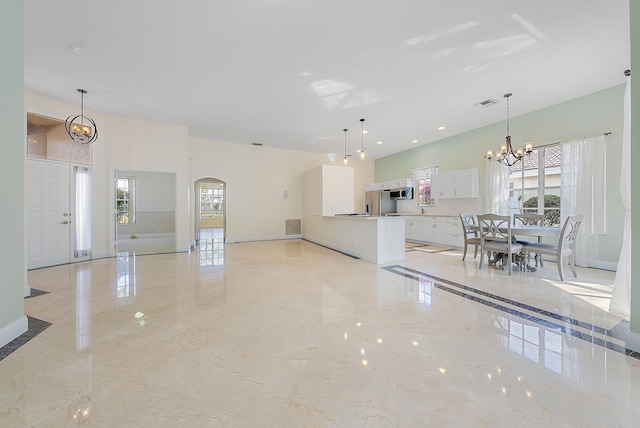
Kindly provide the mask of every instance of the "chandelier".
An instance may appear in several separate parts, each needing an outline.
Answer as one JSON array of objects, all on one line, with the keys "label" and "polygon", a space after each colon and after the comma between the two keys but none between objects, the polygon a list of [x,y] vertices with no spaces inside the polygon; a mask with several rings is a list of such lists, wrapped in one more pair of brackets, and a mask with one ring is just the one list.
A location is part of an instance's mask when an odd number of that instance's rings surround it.
[{"label": "chandelier", "polygon": [[84,114],[84,95],[88,91],[81,89],[76,89],[81,95],[81,113],[78,115],[70,115],[65,121],[65,128],[71,139],[81,144],[90,144],[97,140],[98,134],[96,123],[92,118]]},{"label": "chandelier", "polygon": [[[514,150],[511,140],[509,124],[509,99],[512,95],[512,93],[508,93],[503,96],[506,98],[507,119],[506,124],[507,125],[505,143],[501,147],[499,153],[496,151],[496,160],[506,166],[511,166],[515,164],[523,158],[524,154],[529,155],[533,150],[533,143],[530,141],[525,143],[525,148]],[[494,150],[488,149],[486,155],[486,159],[494,159]]]}]

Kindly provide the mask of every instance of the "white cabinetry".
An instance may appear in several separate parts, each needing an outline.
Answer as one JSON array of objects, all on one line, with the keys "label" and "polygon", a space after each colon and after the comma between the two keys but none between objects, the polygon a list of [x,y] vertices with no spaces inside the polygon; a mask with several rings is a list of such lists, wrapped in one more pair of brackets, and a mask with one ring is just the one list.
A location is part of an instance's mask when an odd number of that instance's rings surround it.
[{"label": "white cabinetry", "polygon": [[414,242],[426,243],[451,247],[463,247],[463,240],[459,217],[453,216],[410,216],[405,219],[405,224],[406,240]]},{"label": "white cabinetry", "polygon": [[434,198],[439,199],[470,198],[479,198],[479,173],[478,169],[464,169],[454,171],[436,174],[432,175],[432,194]]},{"label": "white cabinetry", "polygon": [[324,165],[305,172],[302,177],[303,187],[303,214],[330,216],[337,214],[348,213],[354,213],[354,168],[349,166]]},{"label": "white cabinetry", "polygon": [[405,236],[406,240],[413,241],[417,241],[421,242],[425,240],[424,237],[424,223],[420,217],[410,218],[405,219]]},{"label": "white cabinetry", "polygon": [[362,186],[364,191],[379,190],[386,190],[399,189],[409,187],[413,188],[414,186],[413,180],[409,178],[404,178],[378,183],[366,183]]}]

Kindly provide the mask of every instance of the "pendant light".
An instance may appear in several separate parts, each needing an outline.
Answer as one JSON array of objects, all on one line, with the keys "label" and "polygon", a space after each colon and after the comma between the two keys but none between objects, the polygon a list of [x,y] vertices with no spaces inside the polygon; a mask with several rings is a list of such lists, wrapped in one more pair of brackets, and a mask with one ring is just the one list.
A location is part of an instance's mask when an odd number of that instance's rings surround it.
[{"label": "pendant light", "polygon": [[65,121],[65,128],[71,139],[81,144],[90,144],[97,140],[98,134],[96,123],[92,118],[84,114],[84,95],[88,92],[83,89],[76,89],[81,95],[81,113],[78,115],[70,115]]},{"label": "pendant light", "polygon": [[348,164],[347,151],[346,147],[347,143],[347,133],[348,129],[344,128],[346,129],[343,129],[344,133],[344,155],[343,164],[346,165]]},{"label": "pendant light", "polygon": [[[511,141],[509,117],[509,99],[512,95],[512,93],[508,93],[503,96],[506,98],[506,110],[507,114],[506,127],[506,133],[505,142],[501,147],[500,151],[496,153],[496,160],[506,166],[510,167],[515,164],[523,158],[524,154],[529,155],[533,150],[533,143],[530,141],[525,143],[525,148],[514,150]],[[489,149],[486,154],[486,159],[493,159],[494,155],[493,150]]]},{"label": "pendant light", "polygon": [[361,117],[360,121],[362,126],[362,141],[360,153],[360,159],[365,159],[364,138],[364,132],[365,134],[364,127],[364,123],[365,119]]}]

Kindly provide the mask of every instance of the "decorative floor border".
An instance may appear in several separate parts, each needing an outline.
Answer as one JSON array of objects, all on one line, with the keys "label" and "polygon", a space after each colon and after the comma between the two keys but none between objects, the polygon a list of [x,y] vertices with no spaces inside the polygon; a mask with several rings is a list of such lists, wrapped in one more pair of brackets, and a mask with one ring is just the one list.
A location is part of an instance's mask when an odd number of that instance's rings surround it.
[{"label": "decorative floor border", "polygon": [[542,326],[548,328],[560,331],[571,336],[588,342],[640,360],[640,353],[626,348],[624,344],[626,336],[629,331],[629,325],[628,321],[623,321],[612,328],[608,329],[520,302],[480,290],[404,266],[398,265],[381,267],[388,272],[418,281],[431,281],[433,287],[473,301]]},{"label": "decorative floor border", "polygon": [[35,337],[47,328],[53,324],[33,317],[27,316],[28,322],[28,330],[24,333],[2,347],[0,347],[0,362],[22,346]]}]

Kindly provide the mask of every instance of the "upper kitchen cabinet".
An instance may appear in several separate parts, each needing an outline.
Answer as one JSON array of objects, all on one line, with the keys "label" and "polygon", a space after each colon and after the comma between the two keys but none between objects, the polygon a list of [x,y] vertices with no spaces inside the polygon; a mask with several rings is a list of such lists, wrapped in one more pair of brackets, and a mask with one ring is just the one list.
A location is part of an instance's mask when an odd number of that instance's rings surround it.
[{"label": "upper kitchen cabinet", "polygon": [[435,174],[432,177],[432,196],[436,199],[474,198],[479,198],[479,170],[474,168]]},{"label": "upper kitchen cabinet", "polygon": [[363,191],[385,190],[402,189],[400,188],[414,187],[414,184],[412,180],[408,178],[401,179],[397,179],[384,182],[376,183],[365,183],[363,187]]}]

